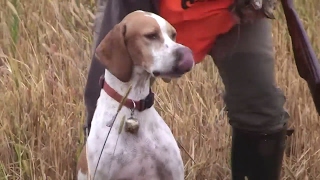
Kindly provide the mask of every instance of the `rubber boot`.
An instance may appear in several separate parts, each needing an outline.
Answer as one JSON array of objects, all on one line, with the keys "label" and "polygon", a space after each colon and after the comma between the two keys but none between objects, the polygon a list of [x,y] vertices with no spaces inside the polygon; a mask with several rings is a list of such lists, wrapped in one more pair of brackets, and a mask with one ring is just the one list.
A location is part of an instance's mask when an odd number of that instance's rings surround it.
[{"label": "rubber boot", "polygon": [[249,180],[280,180],[280,176],[282,165],[282,161],[285,148],[285,141],[287,133],[287,127],[286,124],[281,131],[269,134],[265,134],[250,132],[234,128],[233,127],[232,143],[231,156],[231,160],[232,180],[245,180],[245,176]]}]

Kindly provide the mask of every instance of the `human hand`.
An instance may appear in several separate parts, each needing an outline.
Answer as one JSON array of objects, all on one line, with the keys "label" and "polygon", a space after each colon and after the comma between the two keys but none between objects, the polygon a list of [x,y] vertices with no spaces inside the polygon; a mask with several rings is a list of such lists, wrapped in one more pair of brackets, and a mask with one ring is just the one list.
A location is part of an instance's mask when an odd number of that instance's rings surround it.
[{"label": "human hand", "polygon": [[235,14],[240,24],[241,23],[249,23],[255,21],[253,20],[264,18],[275,19],[274,15],[275,3],[276,5],[276,0],[235,0],[232,10]]}]

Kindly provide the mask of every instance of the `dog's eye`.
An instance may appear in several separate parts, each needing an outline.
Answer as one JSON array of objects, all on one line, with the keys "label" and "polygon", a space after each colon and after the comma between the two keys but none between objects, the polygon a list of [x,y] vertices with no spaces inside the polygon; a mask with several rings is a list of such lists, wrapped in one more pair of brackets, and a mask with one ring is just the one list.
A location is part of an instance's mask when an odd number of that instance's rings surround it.
[{"label": "dog's eye", "polygon": [[143,35],[148,39],[150,40],[154,40],[158,38],[158,34],[156,33],[151,33]]},{"label": "dog's eye", "polygon": [[174,40],[176,39],[176,33],[172,33],[171,35],[171,39]]}]

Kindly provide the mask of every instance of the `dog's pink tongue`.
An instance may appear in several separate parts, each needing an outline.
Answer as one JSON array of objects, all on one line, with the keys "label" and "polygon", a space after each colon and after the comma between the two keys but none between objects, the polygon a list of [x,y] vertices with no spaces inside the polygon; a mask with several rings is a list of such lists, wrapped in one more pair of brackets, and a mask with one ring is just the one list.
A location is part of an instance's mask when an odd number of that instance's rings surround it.
[{"label": "dog's pink tongue", "polygon": [[183,48],[179,48],[179,50],[182,55],[180,62],[178,63],[178,67],[179,71],[184,73],[188,72],[193,68],[194,64],[194,59],[191,49],[190,49],[187,47],[181,47]]}]

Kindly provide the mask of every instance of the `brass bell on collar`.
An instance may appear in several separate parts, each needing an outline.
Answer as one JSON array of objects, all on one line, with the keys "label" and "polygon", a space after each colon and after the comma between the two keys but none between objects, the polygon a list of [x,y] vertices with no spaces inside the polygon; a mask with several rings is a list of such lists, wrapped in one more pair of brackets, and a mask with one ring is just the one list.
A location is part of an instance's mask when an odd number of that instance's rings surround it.
[{"label": "brass bell on collar", "polygon": [[133,134],[136,134],[139,128],[139,124],[138,120],[132,117],[131,117],[126,120],[125,121],[125,125],[124,123],[125,129],[126,130],[124,131],[129,132]]}]

